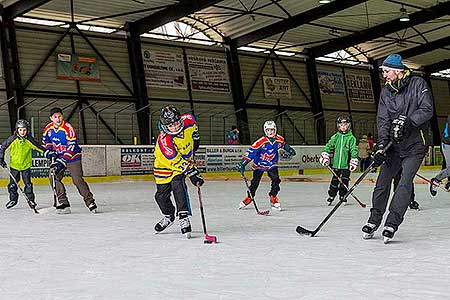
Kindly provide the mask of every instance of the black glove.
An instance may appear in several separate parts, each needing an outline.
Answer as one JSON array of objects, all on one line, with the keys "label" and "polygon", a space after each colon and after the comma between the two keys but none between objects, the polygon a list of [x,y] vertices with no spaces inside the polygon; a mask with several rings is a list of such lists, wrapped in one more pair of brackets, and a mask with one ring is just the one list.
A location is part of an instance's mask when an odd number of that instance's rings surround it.
[{"label": "black glove", "polygon": [[289,158],[291,158],[296,155],[296,151],[292,148],[288,148],[290,149],[287,151],[289,154]]},{"label": "black glove", "polygon": [[194,131],[192,135],[192,139],[195,141],[201,140],[200,139],[200,135],[198,131]]},{"label": "black glove", "polygon": [[59,156],[56,151],[48,149],[44,153],[44,157],[52,161],[56,161],[59,157]]},{"label": "black glove", "polygon": [[194,186],[201,186],[204,184],[204,180],[197,168],[193,167],[187,172],[187,174],[191,182]]},{"label": "black glove", "polygon": [[1,158],[0,161],[0,166],[3,168],[7,168],[7,165],[3,158]]},{"label": "black glove", "polygon": [[394,141],[398,143],[402,141],[406,135],[409,129],[410,125],[410,121],[407,117],[403,115],[399,115],[396,119],[393,120],[391,129],[392,131],[392,137]]},{"label": "black glove", "polygon": [[382,152],[382,150],[377,150],[379,151],[375,152],[374,153],[372,156],[373,162],[373,166],[374,168],[378,167],[382,165],[386,159],[386,157],[385,153]]},{"label": "black glove", "polygon": [[58,158],[50,165],[50,169],[54,171],[55,175],[59,174],[62,171],[66,168],[66,162],[62,159]]},{"label": "black glove", "polygon": [[248,163],[246,160],[243,160],[237,164],[236,165],[236,169],[243,175],[244,175],[245,169],[245,168]]}]

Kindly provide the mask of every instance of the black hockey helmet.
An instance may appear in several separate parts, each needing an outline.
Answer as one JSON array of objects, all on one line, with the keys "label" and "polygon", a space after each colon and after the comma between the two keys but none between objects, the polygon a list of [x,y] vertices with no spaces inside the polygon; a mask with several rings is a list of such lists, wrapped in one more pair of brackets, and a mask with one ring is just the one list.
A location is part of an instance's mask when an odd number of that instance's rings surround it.
[{"label": "black hockey helmet", "polygon": [[351,121],[349,117],[347,116],[338,116],[336,120],[336,124],[338,128],[337,128],[339,131],[339,125],[342,124],[347,124],[349,125],[348,130],[351,128]]},{"label": "black hockey helmet", "polygon": [[182,125],[181,115],[179,111],[175,106],[171,105],[167,105],[161,109],[160,122],[161,129],[165,132],[169,134],[173,134],[174,135],[179,133],[183,128],[181,125],[180,128],[177,132],[173,132],[168,129],[168,126],[171,125],[178,123]]},{"label": "black hockey helmet", "polygon": [[15,126],[15,130],[18,130],[20,128],[26,128],[28,130],[30,129],[30,125],[28,121],[23,119],[19,119],[16,123]]}]

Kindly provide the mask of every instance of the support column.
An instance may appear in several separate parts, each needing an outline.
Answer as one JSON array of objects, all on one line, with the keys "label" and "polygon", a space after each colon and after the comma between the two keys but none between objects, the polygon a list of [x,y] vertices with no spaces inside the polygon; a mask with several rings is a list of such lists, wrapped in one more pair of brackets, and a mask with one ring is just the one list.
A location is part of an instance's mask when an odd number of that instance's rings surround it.
[{"label": "support column", "polygon": [[[147,92],[143,62],[140,36],[132,23],[127,23],[127,42],[130,65],[130,69],[133,86],[134,97],[136,98],[136,111],[144,107],[148,106],[149,102]],[[150,144],[150,130],[149,125],[150,109],[148,108],[143,109],[137,113],[137,117],[141,144]]]},{"label": "support column", "polygon": [[311,95],[311,107],[314,117],[316,124],[316,132],[317,140],[319,144],[326,144],[326,128],[324,115],[320,92],[317,72],[315,60],[315,56],[311,53],[306,60],[306,65],[308,81]]},{"label": "support column", "polygon": [[237,126],[240,132],[240,136],[239,134],[241,144],[247,145],[251,143],[250,139],[250,135],[247,112],[245,106],[245,99],[240,68],[238,53],[236,43],[235,41],[226,37],[225,42],[226,56],[227,60],[231,89],[233,100],[234,107],[236,114]]},{"label": "support column", "polygon": [[381,90],[381,82],[379,72],[379,66],[378,61],[370,58],[369,60],[370,66],[371,64],[371,69],[369,70],[371,79],[373,92],[375,105],[376,105],[376,109],[378,110],[379,98],[380,98]]}]

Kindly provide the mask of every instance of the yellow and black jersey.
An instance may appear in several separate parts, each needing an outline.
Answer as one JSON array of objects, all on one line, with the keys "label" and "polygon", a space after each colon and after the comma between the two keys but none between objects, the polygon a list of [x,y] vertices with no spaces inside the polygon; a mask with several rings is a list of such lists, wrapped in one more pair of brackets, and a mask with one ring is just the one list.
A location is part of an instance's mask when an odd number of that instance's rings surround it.
[{"label": "yellow and black jersey", "polygon": [[187,114],[181,116],[183,124],[183,129],[178,135],[172,135],[165,133],[161,133],[158,137],[155,149],[154,176],[157,184],[163,184],[171,182],[173,177],[180,174],[186,174],[193,164],[194,152],[198,146],[194,140],[198,138],[198,128],[194,116]]}]

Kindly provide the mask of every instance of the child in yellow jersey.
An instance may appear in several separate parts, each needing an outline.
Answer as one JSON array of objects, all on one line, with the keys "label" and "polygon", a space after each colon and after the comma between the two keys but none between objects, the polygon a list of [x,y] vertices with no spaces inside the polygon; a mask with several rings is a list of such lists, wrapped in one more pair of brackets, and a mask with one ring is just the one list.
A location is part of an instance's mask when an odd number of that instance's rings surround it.
[{"label": "child in yellow jersey", "polygon": [[157,188],[155,199],[164,217],[155,225],[155,233],[160,233],[174,223],[175,217],[175,208],[170,199],[172,191],[175,199],[177,214],[180,222],[181,232],[190,238],[191,228],[189,217],[191,213],[185,178],[187,174],[194,186],[202,186],[204,181],[198,170],[194,165],[194,152],[198,149],[200,138],[195,118],[188,114],[182,115],[172,104],[162,108],[159,124],[161,131],[158,137],[155,150],[154,174]]}]

